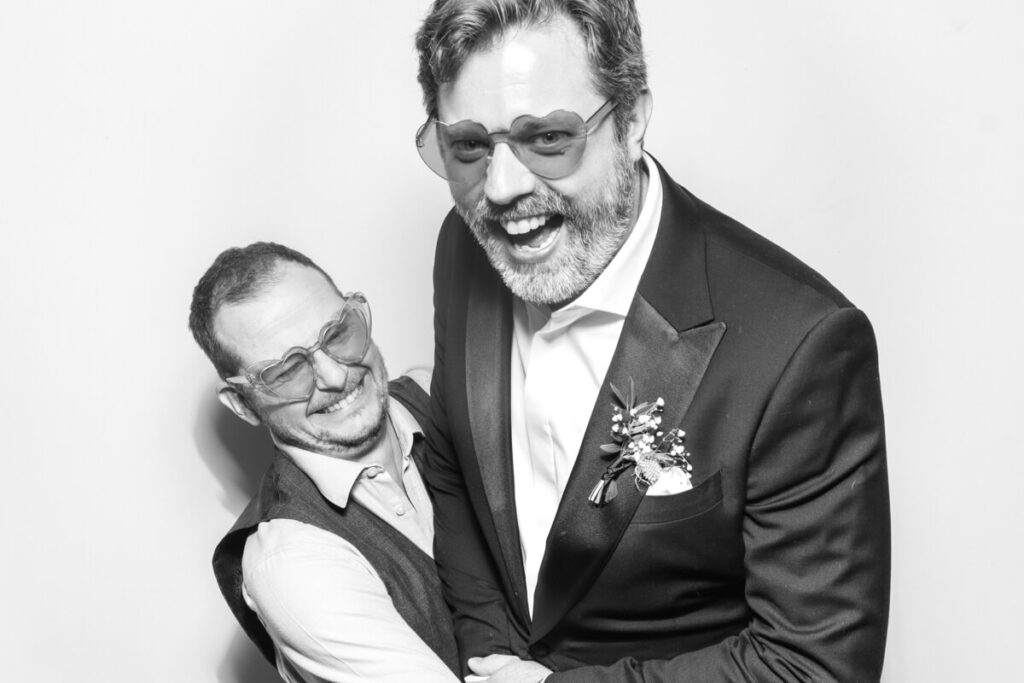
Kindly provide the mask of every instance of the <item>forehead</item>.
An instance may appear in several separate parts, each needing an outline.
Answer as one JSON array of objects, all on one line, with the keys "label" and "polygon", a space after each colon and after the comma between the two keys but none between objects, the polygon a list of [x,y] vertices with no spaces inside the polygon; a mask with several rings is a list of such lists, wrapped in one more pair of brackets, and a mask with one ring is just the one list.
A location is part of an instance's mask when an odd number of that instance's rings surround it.
[{"label": "forehead", "polygon": [[251,300],[223,306],[218,312],[214,321],[214,330],[219,340],[241,359],[243,367],[258,361],[276,358],[293,346],[312,346],[323,325],[339,313],[344,304],[344,300],[326,278],[313,268],[286,262],[278,266],[272,282],[266,286]]},{"label": "forehead", "polygon": [[543,25],[509,29],[493,43],[473,53],[466,61],[453,81],[440,86],[438,102],[438,118],[448,124],[467,119],[480,122],[489,130],[505,130],[517,116],[525,114],[542,116],[558,109],[575,111],[585,117],[601,105],[603,99],[595,88],[590,64],[580,32],[570,20],[559,15]]}]

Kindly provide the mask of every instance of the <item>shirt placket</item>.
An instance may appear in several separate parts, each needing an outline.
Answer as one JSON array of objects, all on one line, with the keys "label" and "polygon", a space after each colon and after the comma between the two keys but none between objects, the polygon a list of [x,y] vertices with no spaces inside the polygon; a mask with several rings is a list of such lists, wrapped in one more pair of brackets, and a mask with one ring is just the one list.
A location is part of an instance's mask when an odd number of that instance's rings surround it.
[{"label": "shirt placket", "polygon": [[410,539],[421,539],[422,531],[417,523],[417,512],[406,497],[401,488],[381,466],[374,465],[366,468],[363,474],[364,483],[371,497],[377,501],[381,511],[386,517],[386,521]]},{"label": "shirt placket", "polygon": [[523,393],[523,406],[529,453],[530,471],[530,482],[520,481],[521,493],[517,502],[521,525],[532,530],[523,536],[525,562],[528,576],[536,577],[549,533],[572,463],[565,460],[573,455],[561,452],[556,428],[565,413],[566,401],[562,387],[564,373],[561,364],[564,360],[558,350],[568,327],[587,312],[586,311],[558,311],[532,336]]}]

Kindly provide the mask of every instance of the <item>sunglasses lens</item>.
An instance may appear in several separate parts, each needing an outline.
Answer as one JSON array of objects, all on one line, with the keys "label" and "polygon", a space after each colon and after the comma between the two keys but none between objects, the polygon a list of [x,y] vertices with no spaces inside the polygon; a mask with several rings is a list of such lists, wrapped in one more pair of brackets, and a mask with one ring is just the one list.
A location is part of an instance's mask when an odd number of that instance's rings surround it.
[{"label": "sunglasses lens", "polygon": [[514,121],[509,137],[520,160],[535,174],[545,178],[554,179],[565,177],[576,169],[586,146],[587,134],[584,121],[576,113],[560,110],[541,118],[529,116],[521,116]]},{"label": "sunglasses lens", "polygon": [[417,131],[415,140],[418,153],[426,165],[434,172],[442,177],[446,178],[445,164],[439,146],[437,135],[438,122],[432,119],[424,123]]},{"label": "sunglasses lens", "polygon": [[350,364],[362,361],[367,350],[369,339],[369,333],[367,320],[363,311],[356,308],[349,308],[341,320],[331,325],[325,332],[322,347],[326,353],[338,362]]},{"label": "sunglasses lens", "polygon": [[259,378],[269,390],[279,397],[287,399],[299,399],[308,397],[315,382],[313,369],[305,355],[300,353],[295,353],[282,360],[267,367],[260,372]]},{"label": "sunglasses lens", "polygon": [[449,126],[445,126],[437,131],[441,153],[446,162],[446,167],[450,168],[457,165],[473,165],[486,159],[491,149],[491,138],[481,124],[470,122],[463,122]]},{"label": "sunglasses lens", "polygon": [[[575,171],[586,147],[587,133],[585,122],[574,112],[559,110],[541,118],[525,115],[515,119],[508,135],[504,136],[519,160],[532,172],[539,176],[550,179],[562,178]],[[485,178],[493,143],[492,137],[481,124],[471,121],[464,121],[450,125],[430,120],[419,129],[416,136],[417,149],[425,164],[438,175],[455,184],[476,184]]]},{"label": "sunglasses lens", "polygon": [[491,139],[482,125],[474,122],[461,122],[450,126],[431,120],[426,123],[417,133],[416,141],[419,154],[428,167],[440,176],[455,184],[476,183],[486,175],[487,162],[491,148]]}]

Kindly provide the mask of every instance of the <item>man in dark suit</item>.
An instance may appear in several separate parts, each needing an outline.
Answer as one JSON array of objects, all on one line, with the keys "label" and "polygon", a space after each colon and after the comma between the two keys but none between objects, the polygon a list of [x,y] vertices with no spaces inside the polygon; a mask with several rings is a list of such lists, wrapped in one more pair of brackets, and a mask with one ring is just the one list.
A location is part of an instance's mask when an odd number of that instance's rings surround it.
[{"label": "man in dark suit", "polygon": [[651,107],[636,11],[632,0],[436,0],[419,32],[420,74],[429,119],[416,135],[421,157],[449,183],[456,207],[442,225],[435,258],[435,366],[432,387],[432,459],[427,474],[435,499],[436,556],[464,663],[493,682],[868,680],[880,678],[887,629],[890,537],[885,449],[875,343],[867,318],[823,278],[791,255],[697,199],[674,181],[642,148]]}]

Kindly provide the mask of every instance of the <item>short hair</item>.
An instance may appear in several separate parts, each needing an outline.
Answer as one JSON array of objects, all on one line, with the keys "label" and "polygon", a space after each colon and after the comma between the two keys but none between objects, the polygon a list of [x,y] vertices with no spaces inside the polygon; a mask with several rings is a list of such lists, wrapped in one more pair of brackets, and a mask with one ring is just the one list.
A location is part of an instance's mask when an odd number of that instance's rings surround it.
[{"label": "short hair", "polygon": [[511,27],[541,25],[558,16],[565,16],[580,30],[589,60],[596,89],[605,97],[616,101],[618,105],[614,113],[617,135],[622,139],[633,116],[633,106],[647,87],[647,71],[643,51],[639,18],[633,0],[435,0],[416,36],[416,47],[419,54],[418,80],[423,92],[423,100],[428,116],[437,116],[439,85],[454,81],[468,58],[475,52],[491,45]]},{"label": "short hair", "polygon": [[251,300],[275,281],[275,274],[280,263],[287,262],[295,263],[315,269],[322,274],[337,292],[337,287],[331,277],[307,256],[288,247],[271,242],[257,242],[247,246],[230,248],[220,253],[195,286],[190,309],[189,325],[194,338],[213,364],[222,379],[234,375],[242,361],[218,340],[214,331],[214,319],[222,306]]}]

